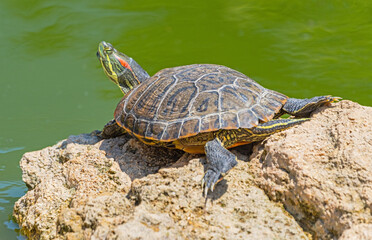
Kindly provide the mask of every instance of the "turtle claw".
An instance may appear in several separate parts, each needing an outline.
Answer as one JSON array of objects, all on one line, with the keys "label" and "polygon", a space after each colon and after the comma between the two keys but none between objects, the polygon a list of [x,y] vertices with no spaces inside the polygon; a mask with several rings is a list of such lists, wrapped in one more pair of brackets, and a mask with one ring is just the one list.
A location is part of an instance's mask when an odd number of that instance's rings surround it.
[{"label": "turtle claw", "polygon": [[340,101],[342,98],[340,97],[334,97],[330,95],[329,95],[327,96],[326,97],[326,98],[323,102],[327,105],[329,106],[331,103],[335,103]]},{"label": "turtle claw", "polygon": [[330,103],[337,102],[343,98],[339,97],[336,97],[331,95],[327,95],[325,96],[315,97],[312,99],[317,98],[318,98],[319,103],[324,102],[328,102]]},{"label": "turtle claw", "polygon": [[343,99],[341,98],[343,97],[333,97],[329,96],[330,98],[330,103],[338,102]]},{"label": "turtle claw", "polygon": [[208,188],[206,187],[204,187],[204,197],[207,198]]},{"label": "turtle claw", "polygon": [[204,190],[204,196],[206,199],[208,192],[208,190],[211,190],[212,193],[214,189],[216,184],[221,180],[222,180],[222,176],[221,173],[213,171],[214,170],[208,169],[205,174],[202,180],[202,187]]},{"label": "turtle claw", "polygon": [[213,183],[210,189],[212,193],[214,191],[215,185],[217,183]]}]

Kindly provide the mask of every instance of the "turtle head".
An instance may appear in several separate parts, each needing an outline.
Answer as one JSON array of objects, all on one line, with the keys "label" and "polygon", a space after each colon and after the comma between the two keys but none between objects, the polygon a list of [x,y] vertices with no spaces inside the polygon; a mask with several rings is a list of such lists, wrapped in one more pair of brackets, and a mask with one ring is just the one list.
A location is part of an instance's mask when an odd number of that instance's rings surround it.
[{"label": "turtle head", "polygon": [[118,51],[109,43],[102,41],[98,47],[97,56],[102,65],[104,71],[109,78],[116,84],[120,87],[121,91],[125,94],[127,93],[137,85],[149,77],[148,73],[138,64],[133,59],[122,53]]}]

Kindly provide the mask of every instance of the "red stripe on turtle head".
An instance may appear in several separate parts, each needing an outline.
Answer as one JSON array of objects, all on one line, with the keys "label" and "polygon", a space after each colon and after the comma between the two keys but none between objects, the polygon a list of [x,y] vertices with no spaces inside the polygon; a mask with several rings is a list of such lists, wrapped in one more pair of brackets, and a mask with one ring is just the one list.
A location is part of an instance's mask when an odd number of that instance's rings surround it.
[{"label": "red stripe on turtle head", "polygon": [[117,58],[122,66],[132,71],[132,69],[128,62],[127,62],[121,58],[119,57],[117,57]]}]

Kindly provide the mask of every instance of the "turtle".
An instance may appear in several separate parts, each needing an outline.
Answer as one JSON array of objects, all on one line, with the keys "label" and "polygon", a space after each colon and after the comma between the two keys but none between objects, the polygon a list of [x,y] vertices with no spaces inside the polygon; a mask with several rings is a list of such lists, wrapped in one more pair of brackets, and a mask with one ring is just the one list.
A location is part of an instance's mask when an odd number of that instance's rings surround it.
[{"label": "turtle", "polygon": [[[151,77],[134,59],[120,52],[109,43],[103,41],[99,44],[97,55],[105,73],[121,90],[125,94],[116,107],[113,120],[106,124],[99,136],[109,138],[127,133],[148,145],[179,149],[189,153],[206,154],[207,166],[202,182],[203,193],[206,198],[209,191],[213,191],[216,185],[237,163],[237,157],[227,149],[263,140],[270,135],[284,130],[309,120],[309,116],[315,109],[342,99],[328,95],[304,99],[290,98],[281,93],[265,88],[242,73],[225,66],[212,64],[195,64],[168,68],[161,70]],[[284,114],[291,114],[294,118],[279,118]]]}]

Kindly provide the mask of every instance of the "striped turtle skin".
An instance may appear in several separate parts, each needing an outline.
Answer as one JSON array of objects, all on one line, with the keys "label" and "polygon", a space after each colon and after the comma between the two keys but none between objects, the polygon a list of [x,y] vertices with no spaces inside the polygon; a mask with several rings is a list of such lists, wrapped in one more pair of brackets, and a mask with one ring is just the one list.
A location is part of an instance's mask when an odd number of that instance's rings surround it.
[{"label": "striped turtle skin", "polygon": [[195,64],[161,70],[152,77],[147,79],[124,96],[116,108],[114,116],[117,123],[131,134],[141,139],[148,139],[157,141],[168,142],[197,135],[199,133],[216,131],[222,129],[252,128],[260,122],[266,122],[272,119],[280,110],[289,97],[280,93],[265,88],[243,74],[225,66],[209,64]]}]

